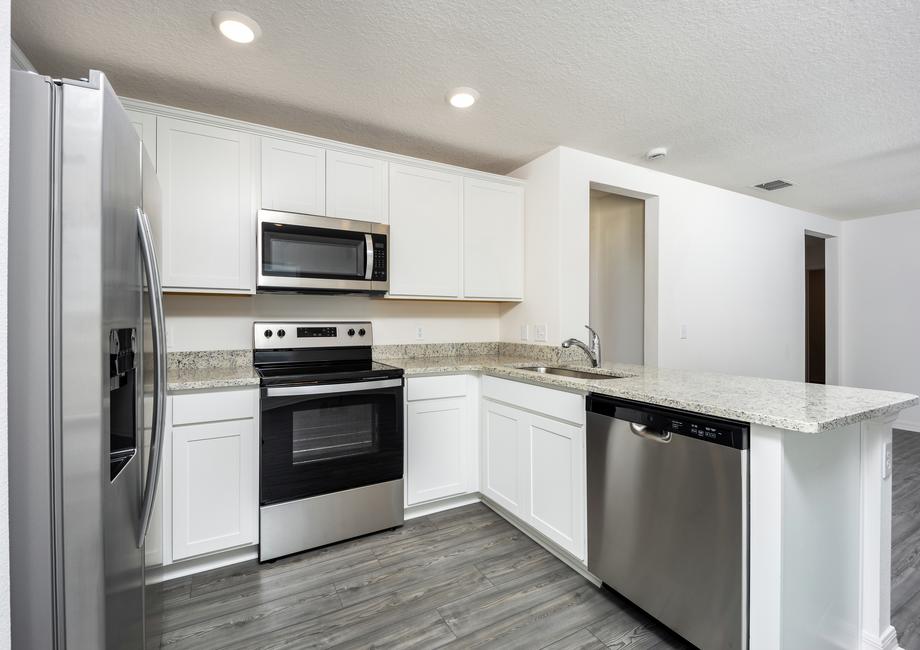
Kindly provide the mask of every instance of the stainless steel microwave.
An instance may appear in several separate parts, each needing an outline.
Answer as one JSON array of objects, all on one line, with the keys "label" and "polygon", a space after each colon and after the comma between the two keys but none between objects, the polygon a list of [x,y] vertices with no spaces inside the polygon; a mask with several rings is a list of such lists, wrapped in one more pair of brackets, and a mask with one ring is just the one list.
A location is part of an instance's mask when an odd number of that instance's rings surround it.
[{"label": "stainless steel microwave", "polygon": [[266,210],[259,210],[258,215],[257,251],[257,288],[258,292],[321,293],[359,293],[382,294],[388,290],[388,243],[389,227],[383,224]]}]

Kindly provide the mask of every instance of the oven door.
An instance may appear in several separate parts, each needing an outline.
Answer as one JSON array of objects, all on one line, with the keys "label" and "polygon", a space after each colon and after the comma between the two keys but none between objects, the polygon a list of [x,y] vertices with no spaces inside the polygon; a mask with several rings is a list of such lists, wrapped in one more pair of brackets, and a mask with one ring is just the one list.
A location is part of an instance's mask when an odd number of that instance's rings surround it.
[{"label": "oven door", "polygon": [[381,252],[386,240],[386,226],[365,222],[260,210],[258,220],[258,290],[365,292],[375,291],[381,277],[379,270],[375,273],[375,259],[386,254]]},{"label": "oven door", "polygon": [[261,448],[260,505],[264,506],[403,478],[403,380],[399,378],[350,383],[263,388],[261,399]]}]

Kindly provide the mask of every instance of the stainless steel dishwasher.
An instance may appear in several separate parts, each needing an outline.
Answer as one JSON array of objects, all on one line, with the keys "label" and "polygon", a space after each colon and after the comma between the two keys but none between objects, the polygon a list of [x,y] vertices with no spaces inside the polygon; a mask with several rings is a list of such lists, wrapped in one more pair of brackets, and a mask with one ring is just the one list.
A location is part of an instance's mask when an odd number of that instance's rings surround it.
[{"label": "stainless steel dishwasher", "polygon": [[602,581],[698,647],[705,649],[748,649],[748,458],[749,428],[748,424],[592,394],[587,399],[587,465],[588,569]]}]

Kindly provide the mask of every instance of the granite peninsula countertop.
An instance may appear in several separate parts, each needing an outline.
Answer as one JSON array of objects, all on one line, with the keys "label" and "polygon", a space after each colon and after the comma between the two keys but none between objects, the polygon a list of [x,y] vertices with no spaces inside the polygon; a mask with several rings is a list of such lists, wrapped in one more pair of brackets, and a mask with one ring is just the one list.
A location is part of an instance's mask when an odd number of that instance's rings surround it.
[{"label": "granite peninsula countertop", "polygon": [[[581,379],[541,374],[522,369],[521,366],[536,365],[537,361],[520,357],[492,356],[462,356],[454,357],[398,359],[380,358],[380,362],[403,368],[407,377],[424,375],[474,372],[585,393],[595,393],[768,426],[809,433],[819,433],[862,421],[894,414],[906,408],[920,404],[920,398],[909,394],[704,372],[662,369],[626,364],[605,364],[601,371],[609,375],[610,379]],[[558,363],[559,367],[585,368],[574,364]]]},{"label": "granite peninsula countertop", "polygon": [[[909,394],[693,371],[662,369],[626,364],[606,364],[599,370],[610,377],[603,379],[582,379],[540,374],[521,368],[536,365],[582,368],[586,366],[519,354],[474,354],[468,355],[391,358],[375,355],[375,360],[403,369],[407,377],[441,374],[478,373],[583,393],[595,393],[806,433],[819,433],[862,421],[895,414],[904,409],[920,404],[920,398]],[[218,351],[206,353],[185,353],[169,363],[167,378],[169,392],[236,387],[259,386],[259,377],[245,351]]]}]

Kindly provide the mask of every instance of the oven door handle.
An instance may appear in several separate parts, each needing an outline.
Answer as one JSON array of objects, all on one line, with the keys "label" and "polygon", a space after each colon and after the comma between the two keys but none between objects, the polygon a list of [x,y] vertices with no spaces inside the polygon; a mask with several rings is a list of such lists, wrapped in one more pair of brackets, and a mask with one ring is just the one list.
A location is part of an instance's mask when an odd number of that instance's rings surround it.
[{"label": "oven door handle", "polygon": [[351,383],[280,387],[270,387],[265,389],[265,397],[271,397],[335,394],[398,387],[402,386],[404,380],[400,379],[392,379]]},{"label": "oven door handle", "polygon": [[373,239],[371,234],[365,233],[366,257],[366,263],[365,280],[371,280],[372,278],[374,258]]}]

